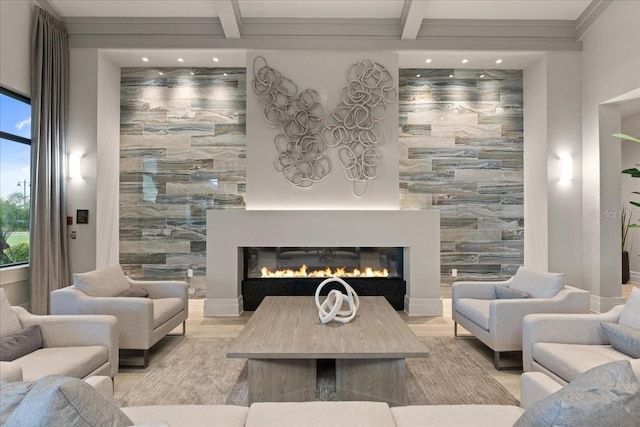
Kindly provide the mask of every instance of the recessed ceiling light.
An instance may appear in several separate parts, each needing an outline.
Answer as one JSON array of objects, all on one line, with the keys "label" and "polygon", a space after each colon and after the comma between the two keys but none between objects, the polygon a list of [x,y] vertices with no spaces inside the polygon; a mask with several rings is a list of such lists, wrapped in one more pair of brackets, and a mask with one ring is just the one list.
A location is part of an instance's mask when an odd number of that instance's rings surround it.
[{"label": "recessed ceiling light", "polygon": [[482,74],[481,73],[480,78],[484,78],[485,76],[486,75]]},{"label": "recessed ceiling light", "polygon": [[227,73],[223,73],[223,76],[227,76]]},{"label": "recessed ceiling light", "polygon": [[501,64],[503,61],[502,59],[498,59],[494,62],[497,64]]},{"label": "recessed ceiling light", "polygon": [[416,76],[417,78],[421,77],[421,74],[416,74]]},{"label": "recessed ceiling light", "polygon": [[462,60],[462,63],[465,64],[469,62],[469,60],[465,58],[465,59]]},{"label": "recessed ceiling light", "polygon": [[193,72],[189,73],[192,75],[195,75],[195,73]]},{"label": "recessed ceiling light", "polygon": [[184,62],[184,59],[182,58],[177,58],[177,61],[180,62]]},{"label": "recessed ceiling light", "polygon": [[218,62],[220,60],[216,57],[214,57],[211,59],[215,62]]},{"label": "recessed ceiling light", "polygon": [[425,63],[430,63],[433,61],[431,60],[433,59],[429,58],[425,60]]},{"label": "recessed ceiling light", "polygon": [[143,60],[141,61],[148,62],[149,62],[149,58],[145,57],[140,58]]},{"label": "recessed ceiling light", "polygon": [[449,78],[451,78],[455,75],[451,74],[450,73]]},{"label": "recessed ceiling light", "polygon": [[158,72],[159,75],[163,75],[163,72]]}]

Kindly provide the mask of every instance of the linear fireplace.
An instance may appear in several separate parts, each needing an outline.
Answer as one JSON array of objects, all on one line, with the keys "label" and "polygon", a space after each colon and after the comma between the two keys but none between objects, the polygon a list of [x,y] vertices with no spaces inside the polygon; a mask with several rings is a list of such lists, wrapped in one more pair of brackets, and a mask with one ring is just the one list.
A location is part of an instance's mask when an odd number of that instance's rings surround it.
[{"label": "linear fireplace", "polygon": [[403,261],[403,252],[401,247],[245,247],[244,252],[244,262],[245,278],[271,278],[296,277],[300,278],[337,276],[342,277],[402,277]]},{"label": "linear fireplace", "polygon": [[[359,296],[384,296],[396,310],[403,310],[406,284],[403,278],[403,247],[295,247],[243,247],[243,261],[244,277],[242,283],[242,291],[244,310],[254,311],[265,296],[281,296],[292,295],[297,296],[314,295],[316,288],[325,278],[335,276],[344,278],[354,289]],[[322,294],[326,295],[331,289],[342,289],[336,283],[324,287]]]},{"label": "linear fireplace", "polygon": [[[250,294],[243,286],[245,273],[244,264],[244,248],[281,248],[280,254],[272,252],[267,255],[280,261],[282,267],[291,267],[287,258],[293,251],[309,259],[323,257],[323,262],[318,267],[325,268],[326,261],[333,257],[337,268],[347,257],[355,257],[358,251],[361,259],[367,257],[381,258],[380,254],[371,255],[366,248],[401,248],[397,267],[387,266],[389,273],[401,266],[402,278],[406,283],[403,298],[403,308],[410,315],[442,315],[442,301],[440,297],[440,235],[438,211],[359,211],[341,210],[312,211],[208,210],[207,215],[207,294],[204,307],[204,316],[237,316],[245,309],[244,301]],[[351,284],[360,280],[370,280],[369,276],[361,279],[348,277],[347,281]],[[288,278],[299,285],[301,281],[311,279]],[[397,255],[389,255],[384,249],[381,255],[393,258]],[[310,284],[309,291],[315,292],[316,285]],[[318,252],[307,248],[324,248]],[[315,279],[318,283],[324,279],[320,277]],[[368,295],[363,290],[360,295]],[[254,278],[259,281],[268,279]]]}]

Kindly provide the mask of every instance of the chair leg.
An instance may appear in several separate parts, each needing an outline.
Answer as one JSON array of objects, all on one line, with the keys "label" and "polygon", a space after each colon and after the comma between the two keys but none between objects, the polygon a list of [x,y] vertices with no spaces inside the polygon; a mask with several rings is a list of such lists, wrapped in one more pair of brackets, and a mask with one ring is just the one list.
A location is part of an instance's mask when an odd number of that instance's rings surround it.
[{"label": "chair leg", "polygon": [[472,338],[476,337],[472,334],[470,334],[462,335],[458,334],[458,326],[457,322],[454,322],[454,338]]},{"label": "chair leg", "polygon": [[182,322],[182,333],[177,333],[167,334],[167,336],[185,336],[186,334],[186,320]]},{"label": "chair leg", "polygon": [[496,370],[500,370],[500,352],[496,351],[494,351],[494,366]]},{"label": "chair leg", "polygon": [[[143,363],[141,364],[127,364],[120,362],[119,366],[123,368],[131,368],[144,369],[148,367],[149,363],[149,349],[144,350],[122,349],[120,350],[128,352],[126,353],[135,352],[136,355],[138,351],[142,352],[141,357],[142,355]],[[130,359],[131,357],[128,353],[126,359]],[[120,360],[123,360],[122,354],[121,352]]]}]

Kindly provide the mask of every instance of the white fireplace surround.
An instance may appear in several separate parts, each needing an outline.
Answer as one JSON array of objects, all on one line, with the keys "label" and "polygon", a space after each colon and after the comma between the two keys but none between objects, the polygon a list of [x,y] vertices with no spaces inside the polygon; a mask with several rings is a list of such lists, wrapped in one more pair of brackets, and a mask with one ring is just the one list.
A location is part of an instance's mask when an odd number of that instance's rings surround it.
[{"label": "white fireplace surround", "polygon": [[207,215],[207,239],[206,243],[207,289],[204,310],[204,316],[239,316],[243,310],[241,288],[243,260],[242,251],[243,247],[319,246],[402,247],[404,252],[404,277],[407,283],[404,309],[410,315],[441,316],[443,310],[440,295],[440,213],[436,210],[421,211],[365,210],[361,211],[347,210],[341,211],[277,210],[208,210]]}]

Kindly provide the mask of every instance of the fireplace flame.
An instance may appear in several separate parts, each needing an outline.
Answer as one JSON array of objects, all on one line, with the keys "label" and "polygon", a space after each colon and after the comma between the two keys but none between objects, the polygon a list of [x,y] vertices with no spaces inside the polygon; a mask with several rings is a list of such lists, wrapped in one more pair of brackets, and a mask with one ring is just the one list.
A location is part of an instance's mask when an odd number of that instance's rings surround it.
[{"label": "fireplace flame", "polygon": [[309,277],[313,278],[318,277],[320,278],[325,277],[388,277],[389,274],[387,269],[379,270],[367,267],[362,271],[358,268],[348,271],[343,267],[337,268],[334,270],[328,267],[322,270],[308,271],[308,267],[304,264],[297,270],[288,269],[271,271],[266,267],[261,267],[261,278],[300,278]]}]

